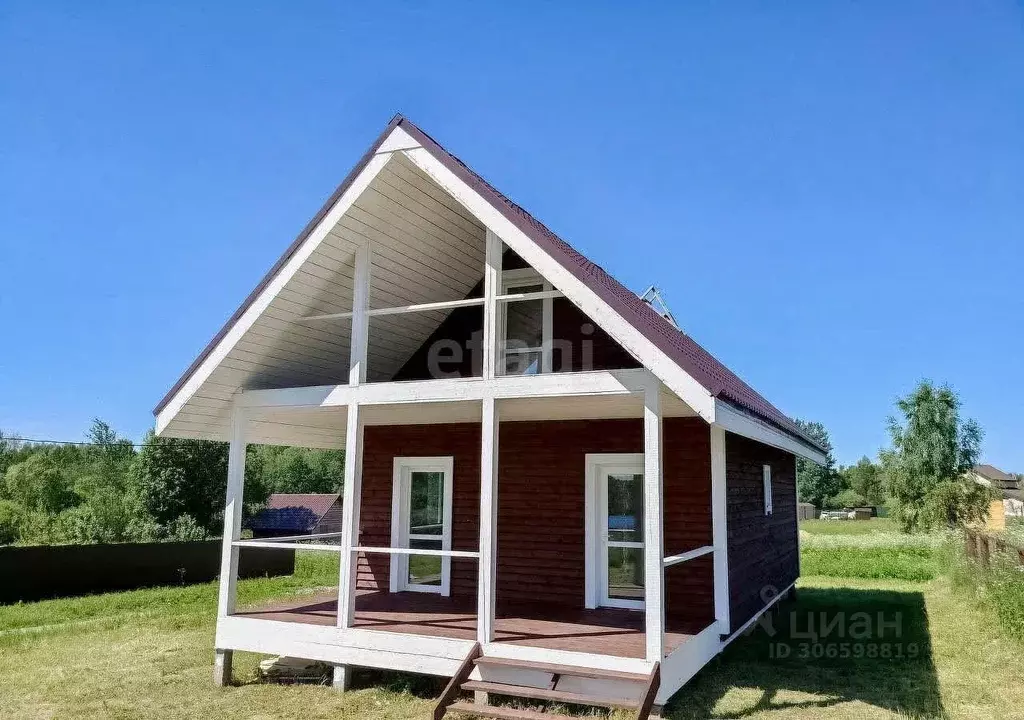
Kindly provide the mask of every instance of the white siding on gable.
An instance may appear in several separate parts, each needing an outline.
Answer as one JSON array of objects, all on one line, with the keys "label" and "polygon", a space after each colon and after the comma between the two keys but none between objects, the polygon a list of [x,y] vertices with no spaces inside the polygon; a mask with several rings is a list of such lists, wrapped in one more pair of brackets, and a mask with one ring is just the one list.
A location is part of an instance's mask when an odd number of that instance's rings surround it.
[{"label": "white siding on gable", "polygon": [[[366,242],[372,249],[370,308],[378,308],[463,299],[483,277],[485,231],[482,225],[399,152],[393,156],[215,369],[162,432],[171,436],[228,439],[230,397],[238,390],[343,383],[348,375],[351,320],[344,318],[306,321],[307,316],[351,311],[355,249]],[[370,318],[367,371],[370,382],[390,379],[450,313],[450,309]],[[270,423],[252,428],[253,442],[290,442],[305,432],[322,444],[333,447],[344,443],[331,435],[337,427],[319,428],[311,417],[293,426],[274,430]]]}]

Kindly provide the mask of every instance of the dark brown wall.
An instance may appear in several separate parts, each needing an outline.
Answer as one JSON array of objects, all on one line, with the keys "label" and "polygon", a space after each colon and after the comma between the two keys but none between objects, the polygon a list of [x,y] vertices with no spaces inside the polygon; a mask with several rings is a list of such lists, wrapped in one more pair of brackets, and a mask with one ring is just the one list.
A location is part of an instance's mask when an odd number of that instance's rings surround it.
[{"label": "dark brown wall", "polygon": [[[643,451],[641,420],[600,420],[596,421],[513,422],[500,425],[497,597],[500,603],[544,600],[561,606],[582,607],[584,603],[584,521],[585,453]],[[364,445],[361,544],[388,545],[394,456],[454,455],[453,549],[475,550],[478,544],[480,432],[477,424],[367,427]],[[673,554],[711,543],[710,504],[710,454],[708,425],[698,419],[672,418],[665,421],[665,522],[666,554]],[[671,568],[667,576],[668,616],[709,621],[713,616],[713,584],[710,557]],[[359,559],[359,588],[387,589],[389,561],[385,555]],[[476,597],[476,562],[455,559],[452,564],[452,594]]]},{"label": "dark brown wall", "polygon": [[[765,603],[764,598],[789,586],[799,576],[799,563],[796,513],[795,460],[794,455],[730,433],[726,433],[726,469],[728,504],[728,547],[730,590],[730,624],[734,631],[752,617]],[[762,467],[768,463],[772,469],[773,515],[765,516]]]}]

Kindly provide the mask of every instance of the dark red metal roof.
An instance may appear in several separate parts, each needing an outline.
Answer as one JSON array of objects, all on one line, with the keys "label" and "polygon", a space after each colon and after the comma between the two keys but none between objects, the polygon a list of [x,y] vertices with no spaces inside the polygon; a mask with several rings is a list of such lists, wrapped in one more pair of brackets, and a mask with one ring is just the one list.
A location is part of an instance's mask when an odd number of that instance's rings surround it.
[{"label": "dark red metal roof", "polygon": [[714,396],[765,421],[801,441],[824,452],[818,443],[803,433],[797,424],[759,394],[691,338],[679,330],[631,291],[616,280],[602,268],[582,255],[519,205],[513,202],[409,120],[397,114],[381,135],[267,275],[156,408],[154,414],[162,409],[286,262],[368,163],[379,146],[395,127],[401,127],[452,172],[490,203],[511,222],[555,260],[595,292],[611,307]]}]

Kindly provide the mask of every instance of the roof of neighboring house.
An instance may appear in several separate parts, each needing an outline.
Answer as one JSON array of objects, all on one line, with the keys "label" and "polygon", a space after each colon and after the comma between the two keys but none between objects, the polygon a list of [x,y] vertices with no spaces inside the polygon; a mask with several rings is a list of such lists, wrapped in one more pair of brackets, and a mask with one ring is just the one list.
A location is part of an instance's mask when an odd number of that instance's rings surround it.
[{"label": "roof of neighboring house", "polygon": [[416,140],[449,170],[495,207],[501,214],[568,271],[590,288],[713,396],[774,426],[805,444],[822,452],[827,452],[818,442],[803,432],[798,425],[753,389],[696,342],[599,266],[586,258],[524,209],[509,199],[414,124],[400,115],[396,115],[380,136],[275,265],[154,410],[157,415],[171,399],[300,246],[372,159],[377,150],[394,129],[400,127]]},{"label": "roof of neighboring house", "polygon": [[267,506],[252,518],[249,524],[251,530],[308,532],[312,531],[339,498],[338,494],[309,494],[271,494]]},{"label": "roof of neighboring house", "polygon": [[988,480],[1004,482],[1014,482],[1015,478],[1011,475],[1002,471],[995,467],[987,464],[980,464],[973,467],[973,471],[978,475]]}]

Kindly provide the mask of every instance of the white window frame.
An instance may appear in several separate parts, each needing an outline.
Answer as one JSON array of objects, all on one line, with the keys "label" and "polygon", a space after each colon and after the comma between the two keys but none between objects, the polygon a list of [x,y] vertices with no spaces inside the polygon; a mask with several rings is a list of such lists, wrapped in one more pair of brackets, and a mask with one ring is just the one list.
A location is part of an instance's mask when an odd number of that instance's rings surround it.
[{"label": "white window frame", "polygon": [[[418,539],[441,540],[441,550],[451,551],[452,533],[453,473],[454,456],[435,456],[431,457],[395,457],[393,463],[393,491],[391,515],[391,548],[409,548],[410,540]],[[411,472],[442,472],[444,476],[444,506],[442,516],[443,527],[441,536],[418,536],[409,534],[409,520],[411,496]],[[409,554],[391,554],[390,571],[390,592],[401,592],[405,591],[435,593],[450,597],[451,556],[441,556],[441,585],[424,585],[409,582]]]},{"label": "white window frame", "polygon": [[764,513],[767,517],[773,515],[773,499],[772,476],[772,469],[770,464],[764,464],[762,470],[764,501]]},{"label": "white window frame", "polygon": [[[608,580],[607,541],[600,536],[607,528],[607,485],[600,481],[606,472],[617,472],[644,475],[644,453],[588,453],[585,457],[586,464],[585,479],[585,608],[607,607],[642,610],[646,607],[644,601],[608,597]],[[646,557],[646,543],[642,541],[634,544],[643,548]]]},{"label": "white window frame", "polygon": [[[499,326],[500,354],[497,374],[504,375],[507,364],[506,358],[508,354],[518,354],[541,353],[541,373],[548,373],[552,372],[553,326],[553,298],[546,297],[542,299],[542,346],[508,349],[507,336],[507,310],[510,302],[522,302],[518,300],[500,300]],[[541,285],[544,292],[551,292],[554,286],[532,268],[516,269],[502,271],[500,295],[512,294],[518,287]]]}]

